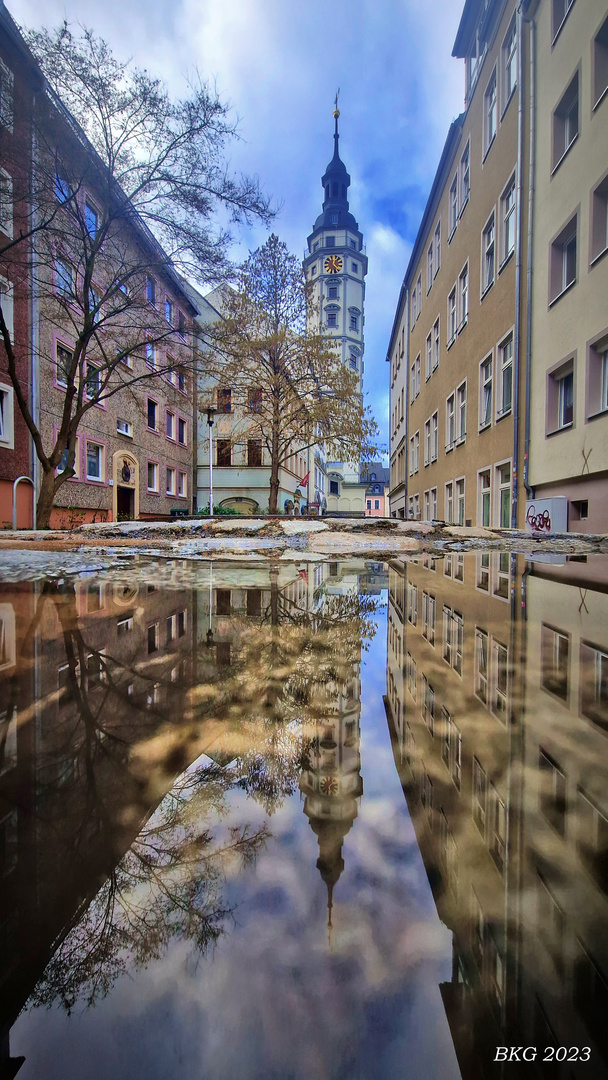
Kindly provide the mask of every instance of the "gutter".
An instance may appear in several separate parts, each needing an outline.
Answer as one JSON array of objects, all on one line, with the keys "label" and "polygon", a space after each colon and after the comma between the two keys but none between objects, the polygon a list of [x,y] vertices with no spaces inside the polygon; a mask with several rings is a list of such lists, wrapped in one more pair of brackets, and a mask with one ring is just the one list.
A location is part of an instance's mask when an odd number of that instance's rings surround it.
[{"label": "gutter", "polygon": [[525,424],[524,441],[523,483],[527,494],[532,499],[535,493],[529,483],[529,461],[531,414],[531,344],[532,322],[532,282],[533,260],[533,234],[535,187],[536,125],[536,25],[533,17],[524,17],[524,21],[528,22],[530,34],[530,71],[529,84],[530,88],[529,115],[529,175],[528,208],[527,267],[526,310]]},{"label": "gutter", "polygon": [[515,280],[515,313],[514,336],[513,384],[513,439],[511,528],[517,528],[519,469],[519,408],[520,380],[519,376],[520,360],[521,293],[521,249],[523,212],[522,207],[522,162],[523,140],[523,115],[524,95],[523,80],[522,29],[523,17],[520,4],[517,10],[518,78],[518,115],[516,187],[517,213]]}]

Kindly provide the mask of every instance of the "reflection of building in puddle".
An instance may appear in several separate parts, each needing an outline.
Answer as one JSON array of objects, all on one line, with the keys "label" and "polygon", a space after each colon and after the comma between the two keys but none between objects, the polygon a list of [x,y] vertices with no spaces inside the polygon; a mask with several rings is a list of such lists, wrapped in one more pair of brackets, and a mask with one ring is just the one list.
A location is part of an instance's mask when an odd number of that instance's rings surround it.
[{"label": "reflection of building in puddle", "polygon": [[[419,844],[441,918],[454,932],[454,976],[441,990],[463,1076],[490,1076],[496,1045],[589,1046],[597,1068],[608,1067],[605,1020],[608,997],[608,836],[607,759],[608,564],[534,565],[526,571],[522,557],[486,552],[435,560],[429,556],[390,568],[386,702],[396,759]],[[584,1063],[555,1064],[552,1076],[578,1076]]]}]

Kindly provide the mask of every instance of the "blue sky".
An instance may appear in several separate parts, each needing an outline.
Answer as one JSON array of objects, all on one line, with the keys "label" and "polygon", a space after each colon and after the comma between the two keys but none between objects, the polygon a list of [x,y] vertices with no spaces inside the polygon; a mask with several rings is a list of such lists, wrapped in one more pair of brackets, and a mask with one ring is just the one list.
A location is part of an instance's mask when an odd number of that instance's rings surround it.
[{"label": "blue sky", "polygon": [[[80,20],[106,38],[120,58],[129,58],[163,78],[175,94],[183,93],[185,78],[196,69],[215,83],[223,99],[231,103],[238,118],[240,139],[229,150],[233,169],[255,174],[282,209],[272,228],[300,256],[323,199],[320,178],[332,154],[333,99],[340,86],[341,155],[351,175],[350,206],[364,235],[369,261],[366,303],[366,366],[364,390],[381,428],[381,441],[387,445],[388,373],[385,357],[401,281],[450,122],[462,110],[464,81],[463,65],[450,55],[463,4],[458,0],[311,0],[298,4],[285,0],[148,0],[105,0],[7,0],[8,9],[19,23],[34,27]],[[268,230],[256,228],[240,233],[232,255],[238,261],[265,240]]]}]

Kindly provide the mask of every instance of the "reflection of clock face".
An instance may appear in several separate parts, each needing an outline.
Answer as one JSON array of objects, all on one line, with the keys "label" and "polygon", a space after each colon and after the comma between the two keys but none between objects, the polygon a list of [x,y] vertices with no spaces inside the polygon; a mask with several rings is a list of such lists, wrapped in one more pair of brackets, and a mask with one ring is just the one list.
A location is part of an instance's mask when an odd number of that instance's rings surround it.
[{"label": "reflection of clock face", "polygon": [[343,266],[343,259],[338,255],[329,255],[324,262],[324,268],[326,273],[337,273],[341,271]]},{"label": "reflection of clock face", "polygon": [[328,777],[323,777],[320,784],[321,793],[325,795],[334,795],[338,792],[339,786],[336,777],[330,776]]}]

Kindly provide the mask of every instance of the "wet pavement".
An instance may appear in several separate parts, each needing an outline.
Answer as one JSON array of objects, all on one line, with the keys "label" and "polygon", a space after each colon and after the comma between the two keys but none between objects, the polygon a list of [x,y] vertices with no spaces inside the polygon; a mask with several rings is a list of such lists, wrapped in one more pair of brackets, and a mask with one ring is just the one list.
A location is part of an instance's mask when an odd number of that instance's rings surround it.
[{"label": "wet pavement", "polygon": [[[15,558],[0,573],[0,1077],[94,1080],[135,1078],[315,1080],[429,1078],[608,1076],[608,754],[608,556],[553,555],[537,561],[505,551],[451,552],[383,563],[355,560],[222,564],[86,552],[33,552],[28,576]],[[493,1060],[501,1046],[537,1047],[537,1058],[508,1066]]]}]

